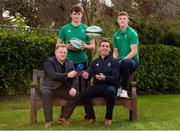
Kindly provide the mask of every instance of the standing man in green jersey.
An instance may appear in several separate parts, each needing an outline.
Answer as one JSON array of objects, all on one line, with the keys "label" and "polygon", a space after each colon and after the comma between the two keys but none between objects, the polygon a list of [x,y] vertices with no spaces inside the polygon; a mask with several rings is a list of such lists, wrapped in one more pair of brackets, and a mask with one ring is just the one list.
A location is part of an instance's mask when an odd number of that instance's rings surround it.
[{"label": "standing man in green jersey", "polygon": [[[74,5],[71,9],[70,12],[71,22],[65,25],[59,30],[58,39],[56,45],[56,46],[65,43],[68,50],[67,57],[67,59],[72,61],[75,67],[75,69],[77,69],[77,65],[81,63],[82,64],[84,65],[84,69],[87,69],[87,50],[94,50],[95,48],[95,43],[93,38],[87,35],[85,31],[87,27],[85,24],[81,23],[81,21],[83,13],[83,9],[82,7],[78,5]],[[81,45],[81,49],[80,50],[76,50],[72,45],[67,42],[73,38],[75,38],[79,39],[85,43]]]},{"label": "standing man in green jersey", "polygon": [[128,25],[129,20],[129,16],[127,12],[119,12],[117,16],[117,21],[120,27],[118,31],[114,33],[113,38],[113,42],[112,40],[113,46],[113,57],[119,60],[120,66],[120,79],[121,77],[122,90],[120,94],[120,97],[128,97],[127,91],[128,89],[129,75],[133,72],[138,68],[139,64],[139,43],[138,36],[137,32]]}]

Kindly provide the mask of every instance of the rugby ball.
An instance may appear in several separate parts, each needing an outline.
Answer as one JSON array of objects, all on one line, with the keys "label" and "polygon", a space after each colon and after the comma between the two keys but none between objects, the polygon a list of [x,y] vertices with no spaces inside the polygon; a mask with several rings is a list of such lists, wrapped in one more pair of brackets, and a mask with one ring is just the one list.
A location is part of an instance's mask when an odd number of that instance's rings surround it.
[{"label": "rugby ball", "polygon": [[77,49],[80,49],[82,44],[84,44],[84,42],[79,39],[75,38],[74,38],[70,40],[69,39],[69,43],[74,47]]},{"label": "rugby ball", "polygon": [[90,36],[101,36],[102,30],[100,27],[96,26],[89,26],[86,30],[86,34]]}]

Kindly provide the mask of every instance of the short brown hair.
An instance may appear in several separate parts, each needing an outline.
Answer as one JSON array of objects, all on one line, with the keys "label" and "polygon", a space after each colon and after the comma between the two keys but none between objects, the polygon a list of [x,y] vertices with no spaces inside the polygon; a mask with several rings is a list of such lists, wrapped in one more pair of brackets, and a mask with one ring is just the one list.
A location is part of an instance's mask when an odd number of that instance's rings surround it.
[{"label": "short brown hair", "polygon": [[120,11],[119,13],[118,11],[117,18],[120,16],[127,16],[129,19],[129,17],[128,13],[124,11]]},{"label": "short brown hair", "polygon": [[99,44],[99,48],[100,47],[102,42],[108,42],[110,45],[110,43],[107,38],[102,38]]},{"label": "short brown hair", "polygon": [[70,13],[75,12],[82,12],[83,14],[83,8],[79,5],[76,5],[72,6],[72,7],[70,11]]}]

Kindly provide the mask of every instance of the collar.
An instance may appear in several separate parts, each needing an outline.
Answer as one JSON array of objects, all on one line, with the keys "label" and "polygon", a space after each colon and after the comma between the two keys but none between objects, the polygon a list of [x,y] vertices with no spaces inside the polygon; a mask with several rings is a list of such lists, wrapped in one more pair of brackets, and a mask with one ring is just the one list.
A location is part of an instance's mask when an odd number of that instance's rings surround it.
[{"label": "collar", "polygon": [[81,22],[78,26],[74,26],[71,21],[70,25],[74,28],[76,28],[81,27],[82,23]]},{"label": "collar", "polygon": [[54,61],[55,59],[56,63],[60,64],[62,66],[64,66],[66,62],[66,59],[65,59],[63,64],[62,65],[57,59],[55,55],[54,57]]},{"label": "collar", "polygon": [[106,56],[105,55],[104,59],[102,59],[102,58],[99,54],[99,59],[104,60],[109,58],[111,55],[110,54]]},{"label": "collar", "polygon": [[130,27],[128,25],[123,33],[120,27],[119,32],[122,36],[123,35],[127,33]]}]

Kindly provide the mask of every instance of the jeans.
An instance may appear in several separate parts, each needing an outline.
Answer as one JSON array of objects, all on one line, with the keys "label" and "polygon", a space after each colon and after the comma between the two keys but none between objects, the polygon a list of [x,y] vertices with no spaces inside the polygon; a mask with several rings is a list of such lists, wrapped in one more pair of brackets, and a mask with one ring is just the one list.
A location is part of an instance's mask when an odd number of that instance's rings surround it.
[{"label": "jeans", "polygon": [[132,75],[132,71],[133,72],[138,68],[139,64],[139,62],[137,62],[131,59],[125,59],[121,61],[120,62],[120,76],[122,88],[124,90],[128,90],[129,77],[131,73]]}]

